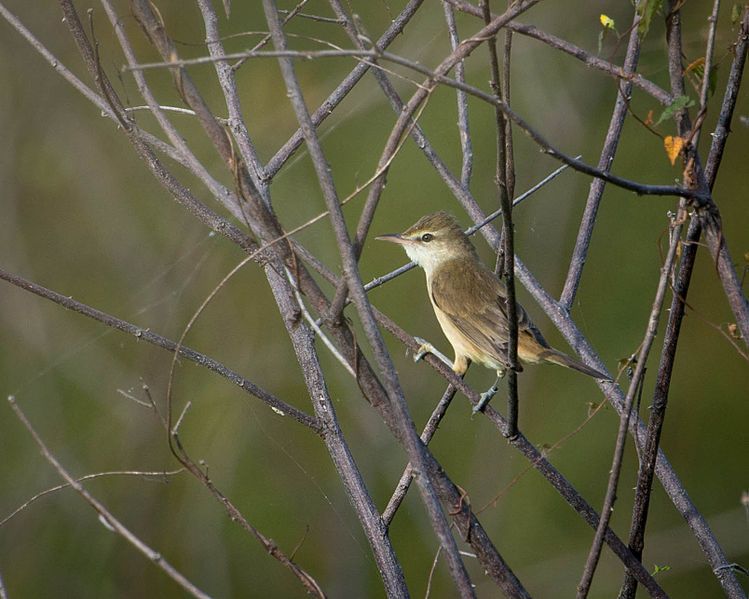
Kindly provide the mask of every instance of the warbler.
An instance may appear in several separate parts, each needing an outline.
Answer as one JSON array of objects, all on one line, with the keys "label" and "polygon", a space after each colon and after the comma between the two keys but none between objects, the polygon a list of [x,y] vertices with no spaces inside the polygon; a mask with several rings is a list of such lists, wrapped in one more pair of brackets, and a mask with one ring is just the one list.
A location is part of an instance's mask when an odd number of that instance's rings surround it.
[{"label": "warbler", "polygon": [[[508,337],[507,294],[505,286],[496,275],[481,262],[473,245],[455,218],[447,212],[441,211],[423,217],[402,233],[380,235],[376,239],[396,243],[402,246],[409,257],[425,271],[429,298],[441,328],[454,350],[455,358],[452,363],[429,343],[417,338],[422,344],[415,357],[416,361],[428,353],[433,353],[460,375],[465,373],[471,361],[497,371],[497,381],[484,393],[474,411],[481,410],[497,391],[497,383],[503,378],[508,367],[507,355]],[[534,325],[521,305],[516,303],[518,326],[517,355],[523,363],[551,363],[575,370],[597,379],[612,380],[609,376],[551,347]]]}]

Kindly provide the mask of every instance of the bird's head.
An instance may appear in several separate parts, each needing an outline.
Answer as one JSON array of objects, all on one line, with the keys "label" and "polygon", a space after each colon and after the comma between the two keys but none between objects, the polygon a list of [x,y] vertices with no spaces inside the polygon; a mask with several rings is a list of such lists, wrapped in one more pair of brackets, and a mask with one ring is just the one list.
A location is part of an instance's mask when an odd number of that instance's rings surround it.
[{"label": "bird's head", "polygon": [[410,259],[414,261],[429,273],[444,263],[457,258],[476,258],[475,249],[455,218],[447,212],[441,211],[423,217],[402,233],[381,235],[375,239],[393,242],[402,245]]}]

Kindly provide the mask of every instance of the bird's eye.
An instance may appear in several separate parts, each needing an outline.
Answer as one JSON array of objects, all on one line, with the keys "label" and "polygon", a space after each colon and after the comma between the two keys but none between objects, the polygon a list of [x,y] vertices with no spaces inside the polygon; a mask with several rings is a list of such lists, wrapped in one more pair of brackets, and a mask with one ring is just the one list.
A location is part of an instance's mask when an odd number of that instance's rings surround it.
[{"label": "bird's eye", "polygon": [[434,235],[430,233],[426,233],[421,236],[421,241],[426,242],[430,242],[434,237]]}]

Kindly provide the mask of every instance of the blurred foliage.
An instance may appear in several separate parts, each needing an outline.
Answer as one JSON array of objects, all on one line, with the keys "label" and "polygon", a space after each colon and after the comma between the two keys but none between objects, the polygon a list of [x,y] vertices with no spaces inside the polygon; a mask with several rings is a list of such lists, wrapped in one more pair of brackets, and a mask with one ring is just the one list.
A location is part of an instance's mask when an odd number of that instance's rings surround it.
[{"label": "blurred foliage", "polygon": [[[174,339],[201,302],[243,255],[186,214],[148,174],[118,130],[58,75],[5,21],[0,28],[0,254],[3,268]],[[152,412],[125,398],[119,389],[142,399],[142,381],[163,406],[171,355],[3,283],[0,287],[0,374],[3,396],[13,394],[57,457],[75,475],[112,470],[174,470],[164,433]],[[193,403],[181,430],[188,452],[208,464],[210,476],[258,528],[299,561],[333,597],[380,597],[383,589],[365,539],[320,439],[207,371],[183,362],[176,373],[177,404]],[[662,445],[698,508],[706,516],[732,562],[749,563],[749,520],[739,501],[747,485],[749,368],[717,329],[733,320],[708,253],[701,249],[689,296]],[[457,397],[434,442],[434,452],[477,509],[501,494],[479,517],[533,596],[572,596],[593,533],[483,418],[471,418],[465,398]],[[157,482],[134,477],[105,477],[85,484],[114,514],[200,587],[214,596],[303,596],[297,580],[227,518],[213,498],[187,474]],[[10,597],[179,597],[183,591],[108,529],[71,489],[43,497],[0,528],[0,571]],[[635,351],[644,333],[656,285],[672,198],[642,197],[608,187],[573,315],[610,367]],[[616,82],[530,39],[515,35],[512,67],[513,107],[562,150],[595,164],[616,94]],[[296,406],[312,411],[287,337],[261,270],[251,264],[231,281],[204,313],[185,340]],[[560,293],[590,179],[568,171],[515,211],[517,253],[553,295]],[[323,144],[342,197],[371,177],[395,116],[369,74],[321,127]],[[342,368],[319,346],[341,423],[377,505],[383,508],[405,464],[403,453]],[[521,428],[534,443],[550,445],[576,430],[600,395],[590,380],[560,368],[527,368],[520,378]],[[719,587],[685,523],[658,486],[651,504],[645,562],[674,596],[718,596]],[[373,232],[400,231],[426,212],[446,208],[467,219],[413,142],[408,141],[393,164]],[[248,126],[262,158],[268,160],[297,127],[274,59],[247,61],[237,74]],[[6,405],[0,418],[0,518],[59,480]],[[551,460],[594,506],[601,506],[618,418],[607,407],[551,454]],[[741,257],[749,248],[747,94],[743,91],[715,191],[731,253]],[[542,3],[521,19],[595,52],[603,11],[623,30],[633,17],[631,3]],[[390,530],[412,592],[422,596],[437,545],[416,494],[411,492]],[[372,302],[410,331],[448,349],[429,306],[421,273],[412,272],[371,293]],[[272,186],[273,205],[288,231],[325,209],[309,158],[301,150],[285,165]],[[613,171],[650,184],[679,180],[658,139],[628,118]],[[59,59],[91,85],[55,6],[11,0],[5,3]],[[390,49],[426,65],[436,65],[449,50],[441,4],[426,5]],[[471,98],[471,123],[476,160],[471,189],[486,211],[495,209],[493,110]],[[455,173],[461,165],[454,91],[435,91],[421,119],[427,135]],[[416,423],[424,423],[445,385],[425,364],[414,364],[397,342],[387,335]],[[202,20],[194,4],[171,0],[157,4],[184,57],[204,55]],[[142,104],[103,10],[91,4],[105,69],[130,105]],[[316,108],[355,63],[350,58],[297,62],[307,103]],[[247,49],[266,28],[259,3],[234,2],[231,20],[221,19],[228,51]],[[639,72],[668,88],[662,15],[649,16]],[[704,131],[713,129],[735,38],[727,7],[717,26],[715,87]],[[517,191],[522,192],[558,165],[519,133],[516,137]],[[708,3],[686,2],[683,7],[685,65],[704,55]],[[297,17],[287,27],[292,48],[318,47],[308,36],[351,47],[337,25]],[[404,0],[354,1],[349,4],[374,39],[400,10]],[[637,461],[630,442],[612,525],[626,539]],[[325,218],[296,237],[333,269],[340,268],[331,228]],[[399,266],[405,258],[397,249],[367,243],[360,265],[365,280]],[[190,144],[221,181],[231,182],[197,125],[187,116],[173,116]],[[620,564],[605,548],[591,596],[612,597],[621,581]],[[211,66],[189,69],[218,115],[226,112]],[[157,60],[124,2],[116,4],[141,61]],[[482,46],[465,64],[469,81],[488,88],[487,54]],[[519,296],[554,346],[565,343],[522,289]],[[176,103],[167,71],[149,71],[148,79],[163,102]],[[441,562],[432,586],[432,597],[452,597],[453,587]],[[640,117],[664,109],[635,88],[631,106]],[[410,72],[390,66],[398,90],[407,97],[415,90]],[[655,345],[640,414],[647,419],[659,345]],[[607,35],[602,47],[604,57],[620,63],[626,45]],[[465,560],[484,597],[496,595],[473,559]],[[208,204],[217,206],[197,182],[176,165],[173,170]],[[486,387],[494,374],[473,368],[467,380],[478,389]],[[363,201],[362,194],[344,208],[353,228]],[[327,2],[311,0],[304,12],[331,15]],[[477,30],[474,18],[457,15],[462,35]],[[484,241],[476,241],[483,258],[494,260]],[[137,120],[154,131],[153,120],[141,111]],[[661,135],[675,134],[672,122],[659,125]],[[699,142],[705,154],[711,138],[705,133]]]}]

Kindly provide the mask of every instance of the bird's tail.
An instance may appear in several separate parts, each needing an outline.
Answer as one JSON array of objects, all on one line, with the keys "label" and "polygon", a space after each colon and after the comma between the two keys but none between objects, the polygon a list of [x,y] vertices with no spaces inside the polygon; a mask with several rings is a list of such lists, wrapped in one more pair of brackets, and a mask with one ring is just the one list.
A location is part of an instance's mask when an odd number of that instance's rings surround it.
[{"label": "bird's tail", "polygon": [[544,350],[539,357],[544,361],[556,364],[568,368],[572,369],[597,379],[600,379],[608,381],[612,380],[610,376],[592,368],[577,360],[553,348],[549,348]]}]

